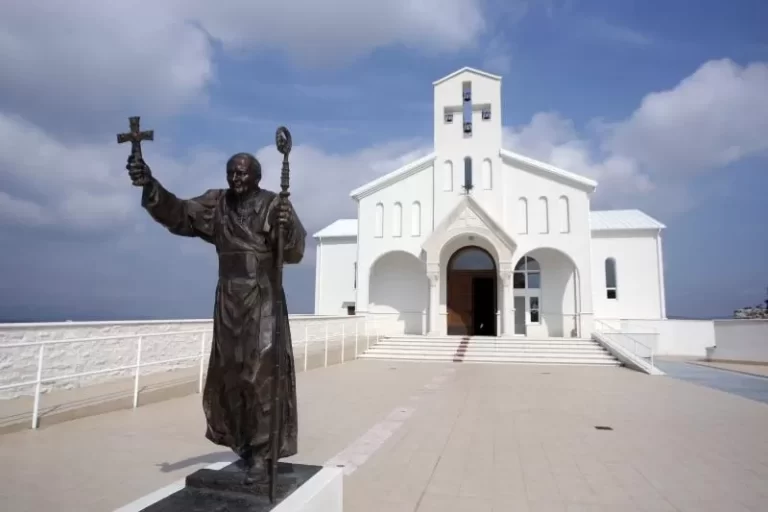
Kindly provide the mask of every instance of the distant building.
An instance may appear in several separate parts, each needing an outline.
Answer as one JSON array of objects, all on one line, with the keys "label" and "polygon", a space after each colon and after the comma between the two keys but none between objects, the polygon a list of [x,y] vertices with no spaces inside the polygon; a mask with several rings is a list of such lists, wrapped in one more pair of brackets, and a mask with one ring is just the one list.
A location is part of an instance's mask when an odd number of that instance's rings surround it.
[{"label": "distant building", "polygon": [[434,152],[350,192],[358,207],[358,219],[340,219],[313,235],[318,239],[315,314],[378,314],[398,318],[408,334],[555,337],[589,336],[595,319],[666,319],[662,247],[662,224],[639,210],[591,211],[590,199],[597,182],[502,148],[501,77],[466,67],[434,83]]}]

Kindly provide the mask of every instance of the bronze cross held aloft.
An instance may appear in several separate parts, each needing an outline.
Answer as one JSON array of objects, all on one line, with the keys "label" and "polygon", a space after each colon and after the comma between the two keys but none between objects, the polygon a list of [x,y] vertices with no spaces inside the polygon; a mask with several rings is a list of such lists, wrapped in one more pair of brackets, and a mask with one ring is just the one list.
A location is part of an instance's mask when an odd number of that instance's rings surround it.
[{"label": "bronze cross held aloft", "polygon": [[146,140],[152,141],[154,138],[154,130],[140,131],[140,116],[129,117],[130,132],[117,134],[117,143],[132,142],[132,154],[134,161],[142,161],[141,141]]}]

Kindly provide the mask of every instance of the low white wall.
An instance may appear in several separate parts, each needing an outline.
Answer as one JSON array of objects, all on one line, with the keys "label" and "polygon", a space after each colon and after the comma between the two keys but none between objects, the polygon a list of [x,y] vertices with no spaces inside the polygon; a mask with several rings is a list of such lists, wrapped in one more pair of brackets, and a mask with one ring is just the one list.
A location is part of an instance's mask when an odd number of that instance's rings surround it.
[{"label": "low white wall", "polygon": [[[715,345],[715,335],[714,324],[712,320],[674,319],[658,319],[654,320],[638,319],[598,319],[613,328],[650,347],[654,350],[655,355],[702,357],[706,357],[706,348]],[[595,329],[600,330],[598,322]]]},{"label": "low white wall", "polygon": [[668,319],[664,320],[627,320],[622,322],[623,328],[640,332],[653,332],[657,333],[655,349],[656,355],[693,356],[698,357],[706,357],[706,348],[715,345],[715,334],[713,321],[709,320],[675,319]]},{"label": "low white wall", "polygon": [[732,320],[714,320],[715,346],[710,352],[708,359],[727,361],[743,361],[768,363],[768,320],[760,319],[736,319]]},{"label": "low white wall", "polygon": [[[126,336],[120,339],[51,344],[45,345],[43,360],[43,378],[48,378],[109,369],[136,364],[138,340],[142,335],[141,364],[183,357],[198,357],[201,353],[201,336],[205,336],[205,366],[209,355],[212,324],[212,320],[173,320],[167,321],[81,322],[19,324],[0,324],[0,386],[36,380],[40,345],[31,345],[40,341]],[[363,316],[336,316],[290,315],[291,332],[294,346],[301,344],[308,338],[311,344],[322,343],[326,335],[333,340],[343,335],[354,336],[356,330],[362,335],[388,330],[384,319],[367,318]],[[133,368],[120,371],[45,383],[41,390],[68,389],[133,375]],[[199,365],[199,359],[142,367],[142,375]],[[0,390],[0,399],[34,394],[34,385]],[[6,346],[12,344],[22,344],[18,347]]]}]

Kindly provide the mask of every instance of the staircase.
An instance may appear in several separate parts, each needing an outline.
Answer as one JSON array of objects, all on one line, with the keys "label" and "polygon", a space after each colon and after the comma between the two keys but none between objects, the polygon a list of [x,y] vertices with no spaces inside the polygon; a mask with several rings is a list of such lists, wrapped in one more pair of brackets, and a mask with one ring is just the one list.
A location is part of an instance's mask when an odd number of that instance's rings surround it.
[{"label": "staircase", "polygon": [[369,348],[360,358],[367,359],[483,363],[560,365],[620,366],[620,362],[597,342],[586,338],[557,338],[535,339],[516,337],[470,337],[448,336],[435,337],[419,336],[382,337],[379,342]]}]

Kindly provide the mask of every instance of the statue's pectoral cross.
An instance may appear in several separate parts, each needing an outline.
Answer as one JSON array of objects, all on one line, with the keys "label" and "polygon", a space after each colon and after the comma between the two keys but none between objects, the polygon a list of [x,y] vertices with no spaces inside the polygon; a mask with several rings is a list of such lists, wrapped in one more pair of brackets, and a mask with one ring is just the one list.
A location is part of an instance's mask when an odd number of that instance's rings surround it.
[{"label": "statue's pectoral cross", "polygon": [[140,128],[140,116],[129,117],[130,132],[117,134],[117,143],[132,142],[132,154],[135,161],[143,160],[141,148],[141,142],[144,140],[152,141],[154,138],[154,134],[153,130],[141,131]]}]

